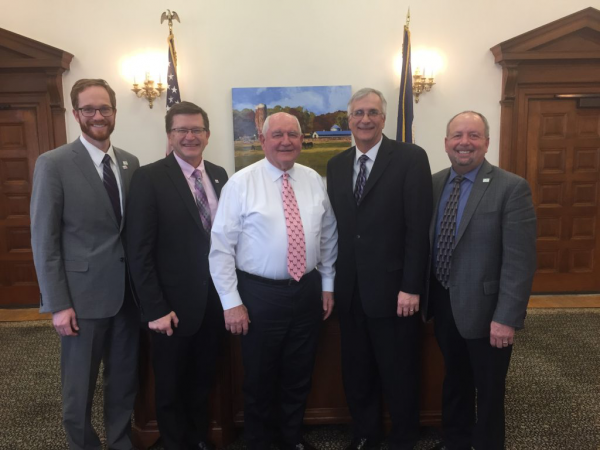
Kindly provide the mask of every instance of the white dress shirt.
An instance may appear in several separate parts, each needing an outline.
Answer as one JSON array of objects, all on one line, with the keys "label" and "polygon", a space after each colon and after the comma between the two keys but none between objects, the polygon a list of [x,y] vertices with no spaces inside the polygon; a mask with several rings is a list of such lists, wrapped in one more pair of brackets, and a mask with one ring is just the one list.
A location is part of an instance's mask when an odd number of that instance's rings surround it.
[{"label": "white dress shirt", "polygon": [[115,175],[119,192],[119,196],[121,209],[121,214],[123,214],[123,206],[122,183],[119,169],[117,165],[118,162],[111,143],[106,153],[89,142],[82,136],[80,136],[80,140],[88,152],[101,179],[103,181],[104,168],[103,161],[105,154],[109,155],[111,159],[110,165]]},{"label": "white dress shirt", "polygon": [[364,154],[369,158],[365,164],[366,166],[366,178],[368,179],[378,152],[382,142],[382,137],[379,142],[368,151],[365,153],[361,152],[356,146],[355,151],[355,160],[353,168],[353,182],[352,187],[353,191],[356,184],[356,179],[357,179],[360,168],[359,158]]},{"label": "white dress shirt", "polygon": [[[222,190],[217,213],[212,229],[211,248],[209,259],[211,276],[225,310],[241,305],[242,301],[237,289],[236,267],[244,272],[272,279],[291,279],[287,267],[287,255],[288,243],[282,196],[282,171],[264,159],[243,169],[232,176]],[[314,170],[296,163],[287,173],[296,197],[305,234],[307,273],[316,268],[321,273],[323,290],[332,292],[335,273],[334,265],[337,257],[337,223],[321,176]]]}]

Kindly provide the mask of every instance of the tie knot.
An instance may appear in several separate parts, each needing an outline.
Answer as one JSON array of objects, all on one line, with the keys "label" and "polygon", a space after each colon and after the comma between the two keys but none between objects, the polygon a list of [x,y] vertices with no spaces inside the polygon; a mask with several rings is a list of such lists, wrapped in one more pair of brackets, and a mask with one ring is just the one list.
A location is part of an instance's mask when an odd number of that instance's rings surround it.
[{"label": "tie knot", "polygon": [[283,176],[283,179],[284,181],[288,181],[289,175],[287,172],[284,172],[282,176]]},{"label": "tie knot", "polygon": [[106,154],[105,154],[102,161],[104,165],[105,164],[110,164],[111,160],[111,159],[110,155]]},{"label": "tie knot", "polygon": [[359,163],[362,165],[366,164],[366,163],[369,159],[370,158],[366,155],[361,155],[359,159]]},{"label": "tie knot", "polygon": [[464,179],[465,178],[461,175],[457,175],[454,179],[453,182],[457,184],[460,184]]},{"label": "tie knot", "polygon": [[192,174],[191,176],[196,180],[201,180],[202,178],[201,171],[199,169],[195,169]]}]

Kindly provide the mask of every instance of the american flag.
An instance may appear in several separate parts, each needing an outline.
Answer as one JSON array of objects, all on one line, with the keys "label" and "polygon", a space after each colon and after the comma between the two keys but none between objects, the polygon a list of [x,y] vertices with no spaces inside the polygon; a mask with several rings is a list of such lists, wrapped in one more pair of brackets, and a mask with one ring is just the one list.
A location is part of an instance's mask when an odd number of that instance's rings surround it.
[{"label": "american flag", "polygon": [[174,35],[170,33],[168,40],[169,45],[168,56],[167,90],[166,101],[166,107],[167,111],[175,104],[180,102],[181,98],[176,70],[177,62],[174,43]]}]

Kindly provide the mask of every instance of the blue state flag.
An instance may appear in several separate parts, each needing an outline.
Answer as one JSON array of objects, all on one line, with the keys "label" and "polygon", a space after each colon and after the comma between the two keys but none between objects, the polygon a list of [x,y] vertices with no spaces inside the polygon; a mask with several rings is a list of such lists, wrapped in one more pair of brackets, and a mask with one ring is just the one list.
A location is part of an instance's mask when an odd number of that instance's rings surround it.
[{"label": "blue state flag", "polygon": [[402,56],[402,68],[400,88],[399,98],[397,131],[396,140],[399,142],[404,142],[413,143],[413,135],[412,131],[413,117],[413,103],[412,80],[411,57],[411,51],[410,32],[408,26],[404,26],[404,34]]}]

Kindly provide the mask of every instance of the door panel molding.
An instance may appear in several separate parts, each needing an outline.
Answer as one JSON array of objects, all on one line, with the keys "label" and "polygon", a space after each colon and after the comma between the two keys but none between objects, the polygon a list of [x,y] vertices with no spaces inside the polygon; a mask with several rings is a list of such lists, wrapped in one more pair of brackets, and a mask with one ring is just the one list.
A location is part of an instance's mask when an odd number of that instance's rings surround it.
[{"label": "door panel molding", "polygon": [[[503,68],[502,82],[499,166],[521,176],[530,183],[538,217],[538,269],[534,281],[534,292],[595,292],[600,291],[600,253],[598,249],[600,219],[598,212],[600,189],[598,177],[599,153],[595,146],[595,135],[600,133],[600,123],[596,127],[593,108],[589,110],[590,118],[586,120],[583,110],[576,109],[578,116],[576,121],[571,110],[567,124],[567,116],[547,114],[542,120],[540,102],[557,100],[557,96],[600,96],[600,10],[590,7],[503,42],[491,48],[496,63]],[[577,148],[566,149],[565,143],[576,136],[567,137],[564,133],[579,134]],[[578,104],[579,99],[559,100]],[[539,149],[538,143],[544,141],[544,147]]]}]

